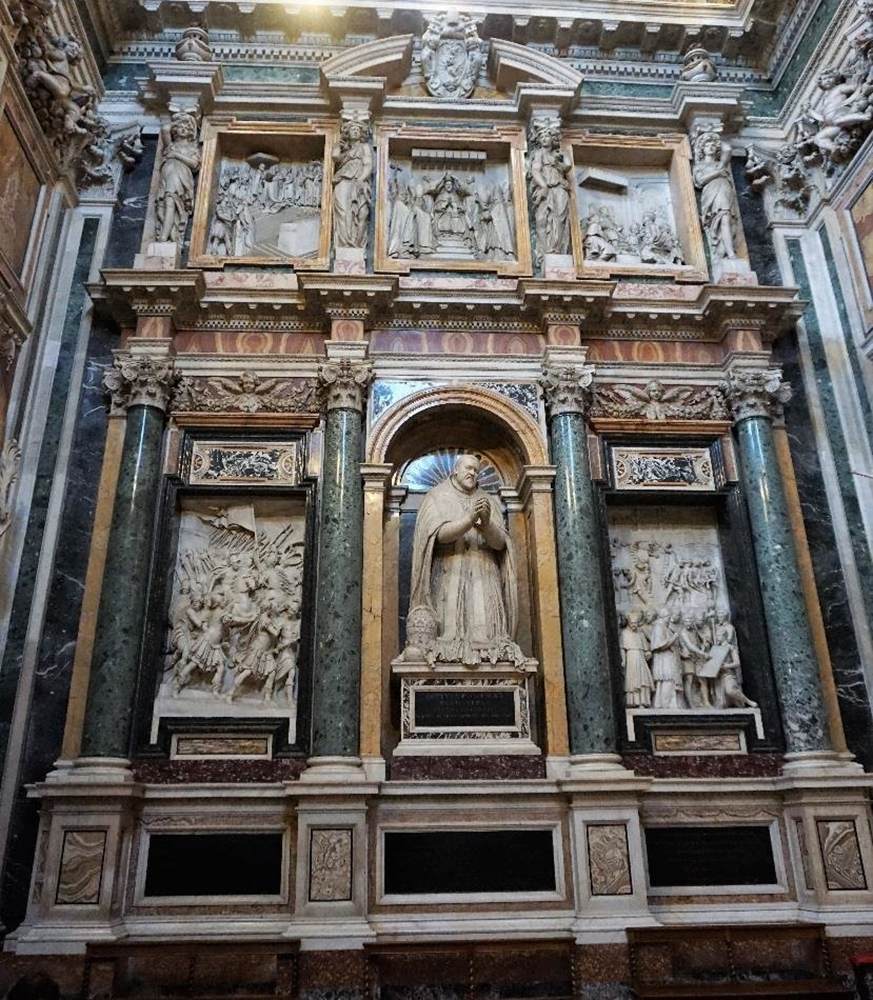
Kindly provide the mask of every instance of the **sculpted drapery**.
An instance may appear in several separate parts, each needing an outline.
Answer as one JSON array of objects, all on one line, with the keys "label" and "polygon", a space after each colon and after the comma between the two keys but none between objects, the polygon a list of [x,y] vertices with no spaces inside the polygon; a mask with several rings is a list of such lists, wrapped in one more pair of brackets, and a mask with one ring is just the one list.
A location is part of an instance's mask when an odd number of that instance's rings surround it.
[{"label": "sculpted drapery", "polygon": [[478,488],[479,459],[471,455],[461,455],[451,476],[427,493],[417,516],[413,545],[413,562],[408,632],[410,644],[422,649],[428,659],[474,666],[483,662],[511,661],[518,664],[527,660],[514,640],[519,615],[513,542],[504,526],[499,500]]}]

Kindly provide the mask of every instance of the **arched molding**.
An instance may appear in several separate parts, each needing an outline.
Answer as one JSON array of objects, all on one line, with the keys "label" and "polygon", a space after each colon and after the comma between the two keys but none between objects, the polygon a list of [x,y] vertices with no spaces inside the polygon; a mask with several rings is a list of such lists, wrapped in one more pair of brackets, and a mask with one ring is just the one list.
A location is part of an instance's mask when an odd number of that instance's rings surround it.
[{"label": "arched molding", "polygon": [[518,84],[536,84],[543,87],[566,91],[573,97],[578,96],[583,80],[582,74],[571,66],[547,54],[520,44],[500,39],[492,39],[488,67],[498,90],[511,93]]},{"label": "arched molding", "polygon": [[505,397],[489,389],[466,385],[456,385],[425,389],[411,395],[393,405],[374,425],[368,442],[366,462],[370,464],[390,464],[394,444],[404,431],[411,430],[419,420],[442,409],[459,409],[483,415],[492,425],[497,424],[503,429],[519,452],[523,466],[543,466],[550,463],[545,440],[539,426],[527,412]]},{"label": "arched molding", "polygon": [[367,42],[332,56],[321,65],[322,82],[329,88],[340,81],[361,77],[382,78],[390,88],[400,86],[410,73],[413,44],[413,34],[404,34]]}]

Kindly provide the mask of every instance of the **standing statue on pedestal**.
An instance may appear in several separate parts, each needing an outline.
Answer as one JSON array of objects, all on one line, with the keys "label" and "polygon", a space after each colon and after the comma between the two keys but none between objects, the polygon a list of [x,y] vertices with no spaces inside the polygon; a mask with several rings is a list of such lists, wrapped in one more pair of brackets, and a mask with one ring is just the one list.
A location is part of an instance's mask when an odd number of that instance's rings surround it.
[{"label": "standing statue on pedestal", "polygon": [[334,243],[335,247],[364,250],[366,246],[372,194],[373,151],[369,141],[369,127],[367,115],[350,117],[343,123],[339,143],[333,154],[334,166],[333,183]]},{"label": "standing statue on pedestal", "polygon": [[427,492],[418,514],[414,536],[410,608],[407,624],[408,642],[404,658],[460,663],[470,666],[508,661],[521,666],[527,659],[514,640],[518,616],[518,601],[513,543],[505,527],[499,501],[478,487],[480,458],[465,453],[458,458],[450,477]]},{"label": "standing statue on pedestal", "polygon": [[537,254],[540,259],[547,254],[566,255],[570,253],[570,228],[569,223],[571,162],[561,147],[560,121],[557,117],[543,116],[532,121],[530,128],[530,157],[528,173],[534,216]]},{"label": "standing statue on pedestal", "polygon": [[199,169],[201,160],[197,137],[198,123],[195,111],[175,110],[169,123],[161,129],[162,142],[160,175],[155,204],[155,240],[162,242],[170,241],[180,243],[184,238],[194,201],[195,175]]},{"label": "standing statue on pedestal", "polygon": [[731,147],[722,139],[719,126],[700,128],[694,142],[694,158],[693,177],[695,185],[700,191],[700,204],[701,218],[708,240],[713,259],[735,259],[739,212],[731,174]]}]

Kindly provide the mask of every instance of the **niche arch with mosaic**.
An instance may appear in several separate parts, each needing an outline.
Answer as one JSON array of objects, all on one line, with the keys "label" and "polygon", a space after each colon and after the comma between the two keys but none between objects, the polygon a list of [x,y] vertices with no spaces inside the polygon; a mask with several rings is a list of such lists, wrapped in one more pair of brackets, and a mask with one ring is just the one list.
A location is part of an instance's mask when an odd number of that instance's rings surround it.
[{"label": "niche arch with mosaic", "polygon": [[[466,386],[451,386],[420,391],[389,408],[373,429],[367,457],[378,458],[390,481],[380,541],[382,565],[400,567],[383,594],[382,667],[386,696],[383,717],[384,750],[396,757],[502,754],[538,755],[548,738],[548,722],[543,713],[543,687],[546,674],[560,667],[549,656],[551,623],[545,621],[537,598],[541,560],[531,558],[540,544],[553,550],[550,495],[532,488],[532,478],[547,463],[542,428],[518,405],[490,390]],[[440,534],[444,526],[458,525],[477,502],[490,508],[484,526],[475,522],[446,539]],[[476,466],[466,486],[458,461]]]}]

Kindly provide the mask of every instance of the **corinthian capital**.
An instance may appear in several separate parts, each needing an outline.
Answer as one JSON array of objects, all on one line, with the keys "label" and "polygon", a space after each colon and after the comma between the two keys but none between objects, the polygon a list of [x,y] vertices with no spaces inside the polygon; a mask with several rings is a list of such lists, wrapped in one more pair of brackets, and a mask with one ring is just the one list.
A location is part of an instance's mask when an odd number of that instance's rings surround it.
[{"label": "corinthian capital", "polygon": [[323,408],[328,411],[334,409],[348,409],[363,410],[369,385],[373,379],[373,367],[371,362],[363,360],[352,360],[344,358],[334,361],[329,361],[319,366],[318,373],[318,382]]},{"label": "corinthian capital", "polygon": [[546,365],[540,382],[547,411],[550,418],[566,413],[581,413],[586,415],[592,400],[592,389],[595,371],[593,365],[580,364],[576,365]]},{"label": "corinthian capital", "polygon": [[753,417],[763,417],[770,419],[780,415],[783,406],[791,399],[792,393],[790,384],[784,381],[779,367],[763,370],[737,369],[731,370],[723,387],[731,409],[734,423]]},{"label": "corinthian capital", "polygon": [[150,406],[165,411],[171,395],[180,378],[170,358],[156,358],[146,355],[117,354],[112,368],[105,372],[103,383],[111,398],[111,408],[114,413],[135,405]]}]

